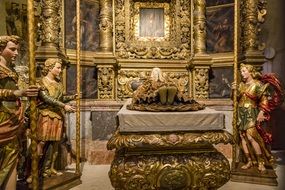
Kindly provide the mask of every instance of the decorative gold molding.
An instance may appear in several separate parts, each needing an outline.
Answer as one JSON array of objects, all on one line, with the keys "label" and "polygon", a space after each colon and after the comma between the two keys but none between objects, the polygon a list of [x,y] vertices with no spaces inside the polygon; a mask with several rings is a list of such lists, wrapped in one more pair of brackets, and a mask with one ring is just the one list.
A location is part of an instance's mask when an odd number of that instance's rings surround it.
[{"label": "decorative gold molding", "polygon": [[212,131],[201,133],[196,132],[190,133],[183,133],[177,134],[179,133],[157,134],[132,134],[128,135],[120,134],[118,129],[108,142],[107,146],[108,150],[116,149],[119,150],[124,148],[131,149],[142,147],[151,149],[160,148],[177,148],[175,149],[183,148],[188,149],[191,147],[200,147],[205,146],[205,144],[233,143],[232,135],[226,131],[218,131],[214,132]]}]

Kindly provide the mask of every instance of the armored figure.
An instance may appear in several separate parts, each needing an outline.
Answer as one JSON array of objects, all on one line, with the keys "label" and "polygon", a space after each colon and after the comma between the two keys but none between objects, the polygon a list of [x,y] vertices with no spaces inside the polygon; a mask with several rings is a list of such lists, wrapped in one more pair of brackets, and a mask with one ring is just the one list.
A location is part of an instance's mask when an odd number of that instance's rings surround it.
[{"label": "armored figure", "polygon": [[[60,74],[62,69],[62,61],[59,59],[54,59],[50,58],[45,61],[43,72],[44,78],[43,76],[40,82],[40,87],[39,98],[40,102],[38,106],[39,114],[37,125],[37,133],[39,142],[38,147],[39,156],[42,158],[40,164],[42,164],[44,175],[61,175],[62,173],[57,171],[54,167],[55,161],[58,155],[59,142],[62,139],[65,132],[64,121],[64,116],[65,112],[74,112],[75,108],[72,106],[65,103],[75,99],[77,95],[67,96],[63,96],[63,86],[59,79]],[[49,165],[43,164],[43,160],[45,157],[48,149],[51,144],[52,148],[52,151],[50,163]]]}]

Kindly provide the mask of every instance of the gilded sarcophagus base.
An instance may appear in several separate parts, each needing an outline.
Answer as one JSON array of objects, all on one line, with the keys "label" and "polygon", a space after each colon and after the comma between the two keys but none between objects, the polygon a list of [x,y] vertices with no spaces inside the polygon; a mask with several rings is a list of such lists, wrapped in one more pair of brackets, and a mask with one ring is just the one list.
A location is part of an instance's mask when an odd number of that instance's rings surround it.
[{"label": "gilded sarcophagus base", "polygon": [[212,145],[222,143],[233,143],[232,135],[224,130],[224,114],[220,112],[208,108],[193,112],[145,112],[125,109],[130,102],[128,100],[117,114],[118,118],[118,128],[108,142],[107,147],[109,150],[116,149],[116,153],[109,172],[109,177],[113,187],[117,190],[161,190],[216,189],[225,184],[230,178],[230,166],[229,162],[224,155],[216,150]]},{"label": "gilded sarcophagus base", "polygon": [[117,190],[137,190],[174,189],[217,189],[226,183],[230,177],[230,166],[228,160],[219,152],[213,148],[207,151],[188,151],[184,150],[180,152],[176,150],[166,151],[157,151],[155,152],[151,151],[139,152],[117,152],[114,160],[112,163],[109,175],[113,187]]}]

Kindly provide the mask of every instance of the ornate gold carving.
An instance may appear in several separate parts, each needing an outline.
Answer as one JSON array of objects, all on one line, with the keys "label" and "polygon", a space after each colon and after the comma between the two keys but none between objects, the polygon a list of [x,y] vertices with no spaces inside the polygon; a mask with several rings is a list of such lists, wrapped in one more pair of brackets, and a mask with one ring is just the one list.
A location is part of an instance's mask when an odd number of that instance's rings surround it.
[{"label": "ornate gold carving", "polygon": [[208,98],[209,82],[208,83],[209,79],[208,72],[209,72],[208,68],[195,68],[194,71],[194,94],[195,98],[201,99],[206,98]]},{"label": "ornate gold carving", "polygon": [[258,37],[259,33],[261,30],[260,28],[260,24],[264,22],[264,18],[267,13],[266,8],[265,9],[267,2],[266,0],[249,0],[242,3],[243,22],[244,34],[243,32],[244,41],[243,39],[244,45],[244,50],[247,51],[255,51],[263,48],[265,44],[260,42]]},{"label": "ornate gold carving", "polygon": [[127,156],[117,152],[114,160],[111,165],[111,169],[109,173],[112,185],[115,189],[134,190],[143,189],[147,190],[164,189],[217,189],[226,183],[230,177],[230,167],[227,159],[219,152],[195,153],[172,154],[172,152],[168,150],[167,154],[160,154],[144,155],[143,153],[135,155],[127,155]]},{"label": "ornate gold carving", "polygon": [[100,8],[101,6],[100,13],[99,34],[100,36],[100,45],[99,43],[100,50],[105,51],[112,51],[113,46],[112,33],[113,28],[112,19],[112,1],[110,0],[100,0]]},{"label": "ornate gold carving", "polygon": [[226,144],[229,143],[233,143],[233,139],[231,134],[225,131],[210,132],[200,133],[196,132],[190,133],[183,133],[179,134],[175,133],[163,134],[135,134],[127,135],[121,134],[117,130],[108,142],[107,147],[110,150],[115,149],[120,150],[118,149],[126,148],[131,149],[140,147],[149,148],[185,148],[187,149],[193,146],[199,147],[203,144],[217,144],[222,143]]},{"label": "ornate gold carving", "polygon": [[41,32],[41,36],[42,46],[53,46],[57,47],[59,46],[59,42],[60,26],[58,23],[60,23],[61,19],[60,10],[61,5],[61,1],[55,0],[43,0],[45,1],[41,1],[42,12],[40,20],[41,20],[41,24],[40,28]]},{"label": "ornate gold carving", "polygon": [[[150,75],[150,71],[143,71],[123,70],[119,70],[118,73],[118,90],[117,88],[118,95],[117,95],[119,99],[123,100],[123,99],[132,97],[133,92],[132,85],[137,82],[137,85],[148,78]],[[178,90],[184,94],[188,94],[189,90],[189,80],[188,73],[186,72],[164,72],[166,77],[171,81],[177,84],[178,88]]]},{"label": "ornate gold carving", "polygon": [[98,99],[113,99],[114,97],[114,71],[113,67],[99,67],[98,70]]},{"label": "ornate gold carving", "polygon": [[[121,0],[116,0],[115,5],[116,9],[115,13],[116,21],[115,25],[116,55],[120,58],[128,58],[151,59],[180,59],[184,60],[190,57],[190,41],[191,43],[190,34],[190,4],[182,0],[178,3],[172,1],[168,3],[162,2],[151,3],[130,1],[128,3]],[[138,37],[139,23],[139,7],[150,8],[164,8],[164,28],[165,33],[164,37]]]},{"label": "ornate gold carving", "polygon": [[196,53],[205,53],[206,51],[206,10],[206,4],[205,0],[195,0],[194,5],[194,40],[195,38],[194,51]]}]

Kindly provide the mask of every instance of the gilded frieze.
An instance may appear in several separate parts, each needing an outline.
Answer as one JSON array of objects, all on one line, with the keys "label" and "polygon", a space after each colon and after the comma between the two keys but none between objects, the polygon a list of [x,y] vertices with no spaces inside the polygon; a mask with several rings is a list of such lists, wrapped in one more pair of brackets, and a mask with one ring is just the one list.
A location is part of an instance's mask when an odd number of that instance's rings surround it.
[{"label": "gilded frieze", "polygon": [[198,133],[199,132],[193,133],[184,133],[178,134],[180,133],[162,134],[147,134],[143,135],[139,134],[135,134],[127,135],[121,134],[117,130],[109,141],[107,147],[109,150],[116,149],[118,150],[123,148],[127,148],[129,149],[142,147],[145,148],[183,148],[187,148],[199,145],[204,144],[217,144],[222,143],[226,144],[229,143],[233,143],[232,135],[225,131],[214,132]]},{"label": "gilded frieze", "polygon": [[[142,70],[144,71],[126,70],[119,70],[118,73],[118,87],[117,89],[118,95],[117,95],[119,99],[123,99],[132,97],[133,91],[146,79],[150,76],[150,71]],[[185,93],[185,94],[189,92],[189,80],[188,73],[186,72],[163,72],[165,73],[165,77],[169,80],[177,84],[178,88],[179,91]]]}]

